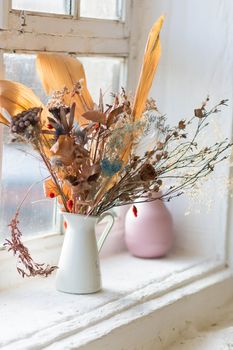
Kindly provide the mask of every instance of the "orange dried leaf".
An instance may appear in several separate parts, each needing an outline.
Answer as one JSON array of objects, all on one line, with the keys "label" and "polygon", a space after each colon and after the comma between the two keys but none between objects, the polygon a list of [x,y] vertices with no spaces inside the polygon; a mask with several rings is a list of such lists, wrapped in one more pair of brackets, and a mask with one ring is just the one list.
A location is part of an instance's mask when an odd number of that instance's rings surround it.
[{"label": "orange dried leaf", "polygon": [[77,93],[72,95],[70,94],[65,95],[64,102],[68,105],[74,102],[76,103],[75,116],[76,120],[82,125],[86,122],[84,118],[80,117],[88,110],[93,109],[93,101],[87,88],[85,72],[82,64],[79,60],[74,58],[67,55],[42,53],[39,53],[36,60],[37,68],[41,81],[46,93],[49,95],[53,92],[57,90],[61,90],[65,87],[72,91],[76,82],[83,80],[81,96]]},{"label": "orange dried leaf", "polygon": [[151,87],[154,77],[161,53],[160,40],[159,36],[162,25],[164,20],[164,16],[161,16],[155,23],[152,28],[149,34],[146,48],[145,52],[139,80],[136,92],[133,108],[133,115],[135,119],[139,119],[141,116],[144,110],[149,91]]},{"label": "orange dried leaf", "polygon": [[[6,110],[9,114],[12,117],[21,112],[31,108],[38,107],[42,107],[43,109],[42,115],[42,119],[45,119],[48,113],[39,98],[35,95],[33,91],[24,85],[17,82],[6,80],[0,80],[0,107]],[[0,113],[0,122],[5,124],[5,118]]]},{"label": "orange dried leaf", "polygon": [[10,124],[8,120],[0,113],[0,124],[5,124],[3,125],[9,126]]},{"label": "orange dried leaf", "polygon": [[47,179],[46,179],[43,184],[44,192],[44,193],[47,198],[51,198],[51,193],[53,193],[56,197],[59,193],[56,185],[51,178]]}]

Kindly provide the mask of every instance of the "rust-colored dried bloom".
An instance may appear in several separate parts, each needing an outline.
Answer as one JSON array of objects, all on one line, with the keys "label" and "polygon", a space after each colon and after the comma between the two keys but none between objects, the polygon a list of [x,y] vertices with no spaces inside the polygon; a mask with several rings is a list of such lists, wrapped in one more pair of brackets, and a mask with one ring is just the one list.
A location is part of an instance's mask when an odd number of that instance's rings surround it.
[{"label": "rust-colored dried bloom", "polygon": [[178,128],[182,130],[185,129],[186,125],[184,120],[180,120],[182,121],[179,121]]},{"label": "rust-colored dried bloom", "polygon": [[194,112],[195,116],[199,118],[203,118],[204,116],[203,110],[199,108],[200,109],[195,109]]},{"label": "rust-colored dried bloom", "polygon": [[156,176],[157,173],[156,172],[153,166],[149,163],[145,164],[144,164],[139,174],[140,175],[140,179],[143,181],[147,181],[154,180]]}]

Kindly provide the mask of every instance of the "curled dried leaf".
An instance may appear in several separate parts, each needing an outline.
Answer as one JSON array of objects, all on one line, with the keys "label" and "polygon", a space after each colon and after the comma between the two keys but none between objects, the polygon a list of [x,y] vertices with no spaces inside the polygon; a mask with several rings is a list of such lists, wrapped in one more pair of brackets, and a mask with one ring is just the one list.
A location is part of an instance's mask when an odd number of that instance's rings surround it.
[{"label": "curled dried leaf", "polygon": [[112,110],[109,114],[107,121],[107,127],[110,127],[113,123],[114,125],[115,119],[116,117],[124,111],[124,106],[120,106]]},{"label": "curled dried leaf", "polygon": [[81,116],[88,120],[93,122],[100,123],[105,125],[106,123],[106,115],[102,112],[93,110],[91,111],[86,112]]}]

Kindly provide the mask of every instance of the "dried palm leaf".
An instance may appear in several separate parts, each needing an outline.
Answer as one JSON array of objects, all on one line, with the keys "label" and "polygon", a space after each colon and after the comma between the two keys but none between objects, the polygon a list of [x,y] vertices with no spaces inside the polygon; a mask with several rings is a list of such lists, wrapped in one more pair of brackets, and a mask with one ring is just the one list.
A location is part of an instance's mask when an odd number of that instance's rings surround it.
[{"label": "dried palm leaf", "polygon": [[152,84],[161,53],[160,40],[160,36],[159,38],[161,28],[164,20],[164,16],[160,16],[160,18],[156,21],[151,30],[149,34],[145,52],[139,80],[134,101],[133,107],[133,111],[132,113],[135,119],[139,119],[140,118],[145,107],[146,101],[148,97],[148,94]]},{"label": "dried palm leaf", "polygon": [[72,91],[73,91],[75,84],[81,80],[83,81],[82,89],[80,93],[70,94],[66,94],[64,97],[64,102],[69,106],[72,102],[76,102],[75,118],[81,125],[87,122],[80,116],[87,111],[93,109],[93,101],[87,88],[85,73],[83,66],[79,60],[71,57],[67,55],[55,54],[41,53],[37,55],[37,70],[45,90],[48,95],[57,90],[61,90],[65,87]]},{"label": "dried palm leaf", "polygon": [[[164,20],[164,16],[160,16],[158,20],[154,24],[149,34],[146,47],[141,70],[139,81],[137,86],[136,93],[133,106],[132,114],[135,120],[140,119],[144,110],[145,106],[148,96],[149,91],[151,87],[159,60],[161,52],[160,39],[160,31]],[[120,158],[126,163],[128,160],[132,145],[134,137],[132,134],[131,140]]]},{"label": "dried palm leaf", "polygon": [[[0,107],[6,110],[10,115],[12,117],[23,111],[36,107],[43,107],[42,118],[44,121],[48,112],[38,97],[34,93],[31,89],[20,83],[7,80],[0,80]],[[0,123],[8,125],[10,123],[6,123],[6,119],[0,113]]]},{"label": "dried palm leaf", "polygon": [[[146,47],[141,70],[139,81],[137,86],[136,93],[133,106],[132,113],[134,120],[139,120],[145,107],[145,106],[149,91],[151,87],[156,70],[159,60],[161,52],[160,41],[159,35],[164,20],[164,16],[160,16],[153,26],[149,34]],[[127,145],[124,149],[120,157],[125,165],[128,161],[134,139],[134,134],[126,136],[130,138],[127,143]],[[104,188],[110,189],[116,183],[118,176],[116,175],[105,184],[105,187],[100,190],[99,196],[97,199],[98,201],[104,193]]]},{"label": "dried palm leaf", "polygon": [[4,114],[4,110],[2,107],[0,114],[0,124],[5,124],[3,125],[9,126],[10,124],[10,122],[5,118],[3,114]]}]

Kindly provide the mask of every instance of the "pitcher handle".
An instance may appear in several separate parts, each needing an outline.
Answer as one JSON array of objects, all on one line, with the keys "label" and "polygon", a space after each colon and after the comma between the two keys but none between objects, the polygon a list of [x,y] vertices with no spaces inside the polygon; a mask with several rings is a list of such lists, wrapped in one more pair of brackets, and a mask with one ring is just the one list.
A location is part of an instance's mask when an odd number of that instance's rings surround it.
[{"label": "pitcher handle", "polygon": [[97,244],[98,250],[98,252],[100,252],[105,241],[108,235],[111,230],[115,220],[113,214],[109,212],[104,212],[106,213],[101,214],[99,218],[98,218],[96,223],[98,223],[104,218],[108,216],[110,217],[110,221],[108,223],[99,239]]}]

